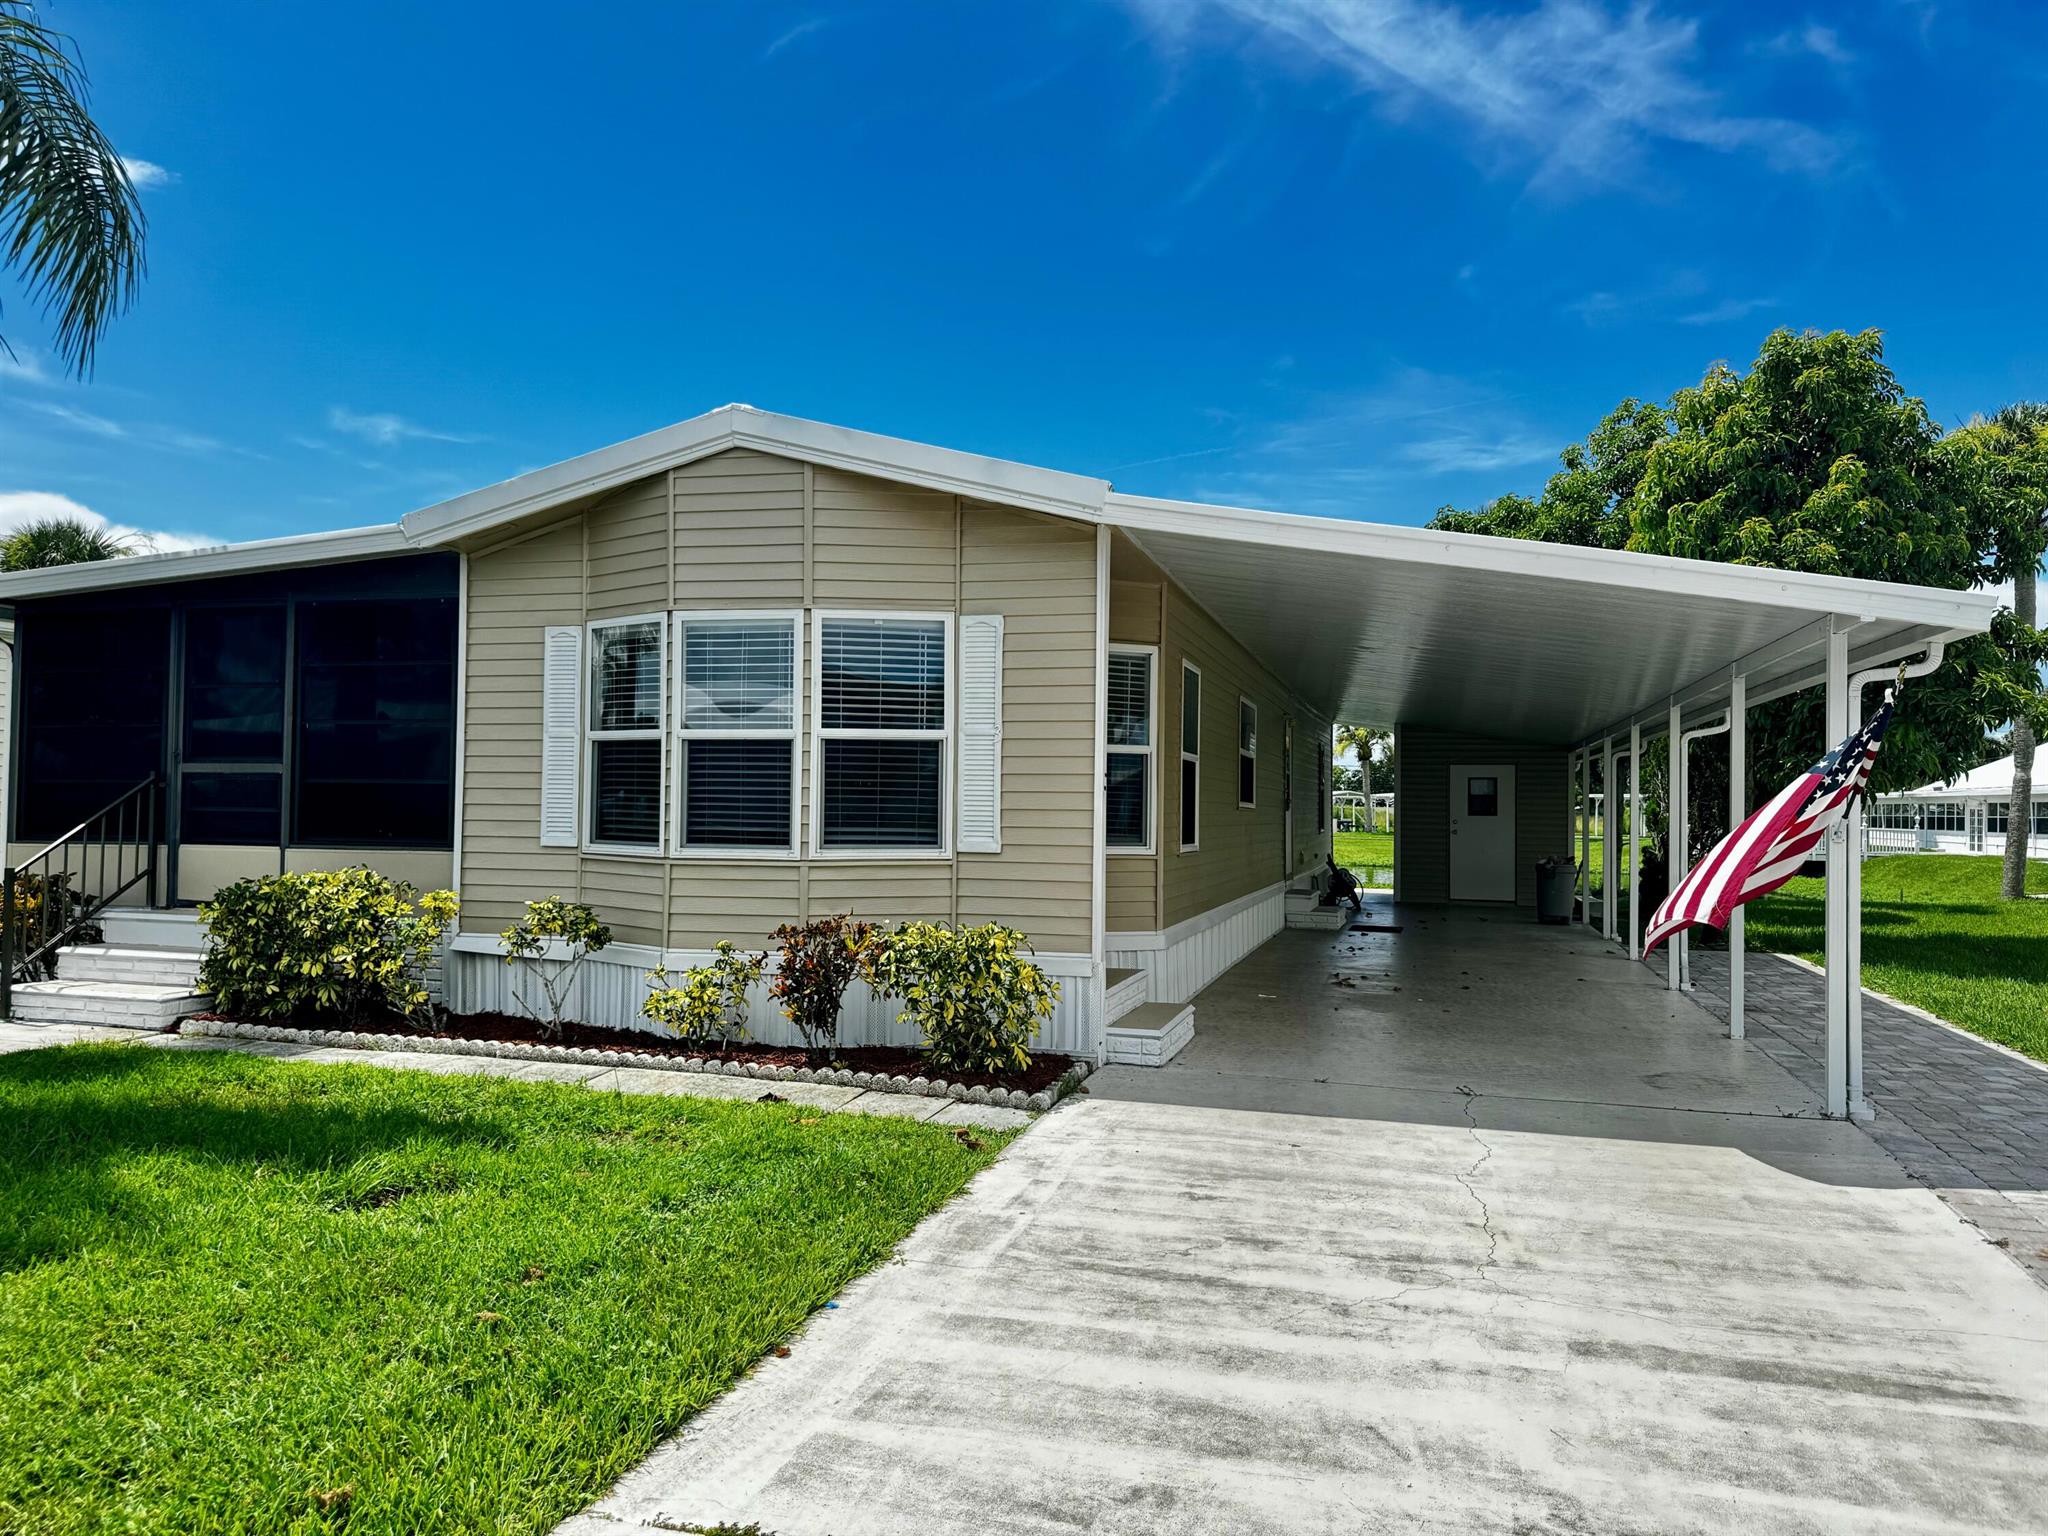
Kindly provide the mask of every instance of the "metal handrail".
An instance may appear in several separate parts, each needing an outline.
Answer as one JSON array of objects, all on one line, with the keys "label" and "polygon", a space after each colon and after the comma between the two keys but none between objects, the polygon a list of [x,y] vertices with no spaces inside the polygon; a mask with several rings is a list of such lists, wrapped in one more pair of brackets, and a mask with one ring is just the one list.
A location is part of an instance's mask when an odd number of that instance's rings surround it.
[{"label": "metal handrail", "polygon": [[[20,863],[7,865],[0,879],[0,1019],[10,1018],[14,981],[32,978],[48,957],[129,890],[147,881],[146,902],[156,905],[158,777],[153,774]],[[40,893],[32,908],[17,912],[17,896],[29,896],[23,885],[31,878],[40,880]],[[92,891],[79,893],[73,879],[81,881],[92,873]],[[114,866],[111,882],[107,876],[110,854]]]}]

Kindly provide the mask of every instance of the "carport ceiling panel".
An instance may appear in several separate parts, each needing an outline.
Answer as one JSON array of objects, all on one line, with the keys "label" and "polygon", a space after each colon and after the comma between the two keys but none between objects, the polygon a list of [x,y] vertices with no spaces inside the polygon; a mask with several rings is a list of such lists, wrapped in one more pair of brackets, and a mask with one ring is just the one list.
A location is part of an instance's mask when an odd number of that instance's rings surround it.
[{"label": "carport ceiling panel", "polygon": [[1550,577],[1260,546],[1148,531],[1139,536],[1145,547],[1199,603],[1307,700],[1347,721],[1420,724],[1509,738],[1570,743],[1711,670],[1777,639],[1811,620],[1809,613]]}]

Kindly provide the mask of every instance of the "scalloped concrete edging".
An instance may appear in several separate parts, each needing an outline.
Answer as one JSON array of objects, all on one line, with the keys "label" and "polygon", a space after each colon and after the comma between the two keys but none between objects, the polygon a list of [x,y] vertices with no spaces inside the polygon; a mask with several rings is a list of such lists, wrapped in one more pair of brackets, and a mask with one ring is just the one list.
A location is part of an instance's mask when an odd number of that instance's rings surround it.
[{"label": "scalloped concrete edging", "polygon": [[247,1039],[348,1049],[418,1052],[623,1068],[627,1067],[843,1086],[871,1091],[925,1096],[1042,1113],[1070,1094],[1094,1069],[1086,1060],[1077,1060],[1071,1070],[1051,1087],[1031,1093],[890,1074],[781,1066],[690,1057],[642,1055],[589,1048],[272,1026],[251,1023],[187,1018],[179,1025],[182,1033],[228,1039]]}]

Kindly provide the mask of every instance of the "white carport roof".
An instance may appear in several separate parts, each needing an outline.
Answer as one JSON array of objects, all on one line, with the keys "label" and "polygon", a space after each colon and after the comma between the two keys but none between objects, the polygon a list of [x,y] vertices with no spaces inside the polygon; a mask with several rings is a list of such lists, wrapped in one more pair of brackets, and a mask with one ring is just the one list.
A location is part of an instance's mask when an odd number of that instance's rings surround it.
[{"label": "white carport roof", "polygon": [[1346,722],[1424,724],[1508,738],[1575,744],[1665,719],[1675,697],[1692,723],[1724,704],[1733,670],[1745,673],[1752,704],[1821,682],[1829,626],[1849,625],[1852,670],[1915,654],[1931,640],[1983,632],[1998,609],[1996,594],[1933,589],[1629,553],[1113,495],[1105,503],[1105,520],[1123,529],[1204,607],[1305,698]]},{"label": "white carport roof", "polygon": [[1866,667],[1917,651],[1931,639],[1983,632],[1998,607],[1993,593],[1949,591],[1122,495],[1104,481],[732,405],[411,513],[396,524],[0,576],[0,602],[468,545],[500,529],[728,448],[743,447],[1124,530],[1226,628],[1316,709],[1355,723],[1416,723],[1564,745],[1663,719],[1675,697],[1691,718],[1712,712],[1739,666],[1755,703],[1820,681],[1829,626],[1851,625],[1851,665]]}]

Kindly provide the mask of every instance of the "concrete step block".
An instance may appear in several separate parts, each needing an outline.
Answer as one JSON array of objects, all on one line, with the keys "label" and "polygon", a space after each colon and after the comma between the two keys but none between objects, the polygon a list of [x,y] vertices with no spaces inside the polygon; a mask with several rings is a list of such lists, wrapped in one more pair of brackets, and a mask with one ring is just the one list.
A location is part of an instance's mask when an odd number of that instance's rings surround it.
[{"label": "concrete step block", "polygon": [[30,1022],[89,1024],[157,1031],[184,1017],[206,1010],[208,997],[186,985],[154,985],[138,982],[60,979],[15,984],[12,994],[14,1019]]},{"label": "concrete step block", "polygon": [[1106,1029],[1106,1059],[1112,1065],[1162,1066],[1177,1054],[1193,1039],[1195,1010],[1191,1003],[1146,1003],[1133,1009]]}]

